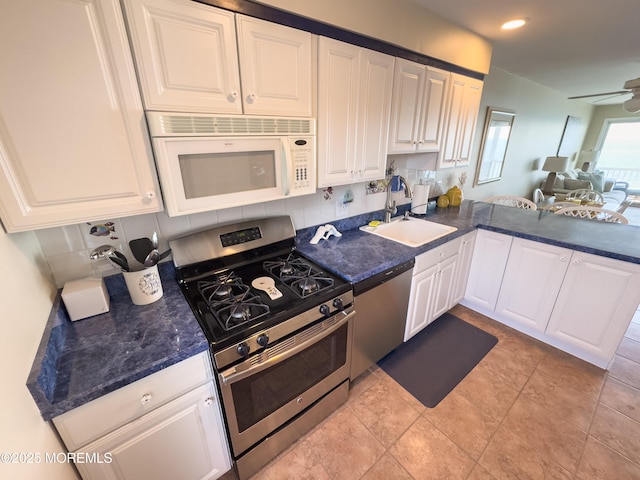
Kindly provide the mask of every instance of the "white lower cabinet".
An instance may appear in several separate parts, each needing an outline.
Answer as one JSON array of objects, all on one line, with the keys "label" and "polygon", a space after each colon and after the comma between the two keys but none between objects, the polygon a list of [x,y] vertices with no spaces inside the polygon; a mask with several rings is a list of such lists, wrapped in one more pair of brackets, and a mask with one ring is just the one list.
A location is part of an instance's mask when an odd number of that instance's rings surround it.
[{"label": "white lower cabinet", "polygon": [[640,302],[640,265],[523,239],[480,230],[476,242],[468,284],[463,304],[490,317],[602,368],[607,368]]},{"label": "white lower cabinet", "polygon": [[494,311],[498,297],[513,237],[506,235],[484,230],[478,230],[466,288],[465,300],[471,304],[482,313]]},{"label": "white lower cabinet", "polygon": [[580,252],[573,252],[568,269],[545,332],[556,341],[556,345],[572,353],[571,349],[575,348],[596,359],[611,360],[633,317],[640,302],[640,265],[625,262]]},{"label": "white lower cabinet", "polygon": [[76,466],[84,480],[110,479],[135,480],[150,478],[157,480],[212,480],[220,477],[232,467],[218,395],[212,379],[208,356],[205,352],[101,397],[58,417],[53,420],[66,446],[77,457]]},{"label": "white lower cabinet", "polygon": [[451,304],[454,305],[460,302],[464,297],[466,287],[468,279],[474,248],[477,233],[475,230],[464,235],[461,242],[459,250],[458,270],[456,274],[456,278],[453,290],[453,295],[451,300]]},{"label": "white lower cabinet", "polygon": [[511,247],[499,295],[495,309],[496,313],[514,322],[527,332],[531,329],[541,332],[545,330],[568,266],[572,251],[568,249],[514,237]]},{"label": "white lower cabinet", "polygon": [[408,340],[419,332],[435,319],[447,311],[455,304],[454,293],[460,272],[458,268],[459,254],[463,239],[458,238],[422,254],[417,257],[413,272],[404,341]]}]

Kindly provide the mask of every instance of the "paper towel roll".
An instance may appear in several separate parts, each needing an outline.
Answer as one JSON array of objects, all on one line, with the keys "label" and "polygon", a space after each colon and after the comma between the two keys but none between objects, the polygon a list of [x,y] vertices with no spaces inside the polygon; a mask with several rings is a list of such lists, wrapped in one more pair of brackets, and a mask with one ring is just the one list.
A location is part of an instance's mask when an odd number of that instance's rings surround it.
[{"label": "paper towel roll", "polygon": [[413,186],[413,195],[411,203],[411,212],[415,214],[426,214],[428,198],[430,189],[430,185],[422,184],[417,184]]}]

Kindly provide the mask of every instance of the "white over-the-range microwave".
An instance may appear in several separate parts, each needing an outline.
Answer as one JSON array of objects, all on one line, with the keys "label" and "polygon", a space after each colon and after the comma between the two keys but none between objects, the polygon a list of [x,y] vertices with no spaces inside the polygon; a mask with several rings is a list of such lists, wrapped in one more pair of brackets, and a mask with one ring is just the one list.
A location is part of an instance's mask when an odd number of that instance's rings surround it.
[{"label": "white over-the-range microwave", "polygon": [[167,213],[169,217],[233,207],[315,193],[316,187],[316,130],[315,119],[308,118],[278,117],[227,116],[159,112],[146,112]]}]

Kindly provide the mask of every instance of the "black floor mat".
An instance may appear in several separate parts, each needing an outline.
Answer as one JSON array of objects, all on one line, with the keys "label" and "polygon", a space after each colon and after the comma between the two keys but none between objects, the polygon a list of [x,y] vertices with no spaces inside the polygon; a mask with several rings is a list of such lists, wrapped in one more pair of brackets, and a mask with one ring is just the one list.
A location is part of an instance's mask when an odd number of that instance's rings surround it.
[{"label": "black floor mat", "polygon": [[498,342],[497,338],[446,312],[422,331],[379,361],[379,366],[427,407],[433,408],[460,382],[491,349]]}]

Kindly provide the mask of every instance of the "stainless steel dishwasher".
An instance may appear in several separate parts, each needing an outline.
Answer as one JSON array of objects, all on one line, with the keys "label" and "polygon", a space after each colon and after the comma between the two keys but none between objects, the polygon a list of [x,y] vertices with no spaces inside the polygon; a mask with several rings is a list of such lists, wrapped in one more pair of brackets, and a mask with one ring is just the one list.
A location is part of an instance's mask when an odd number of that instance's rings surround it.
[{"label": "stainless steel dishwasher", "polygon": [[412,260],[375,275],[363,281],[354,284],[354,304],[356,312],[353,328],[353,343],[350,379],[353,380],[375,363],[398,346],[403,342],[411,286],[412,270],[416,260]]}]

